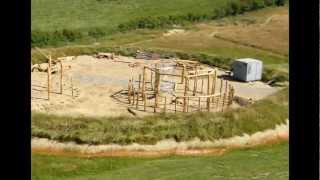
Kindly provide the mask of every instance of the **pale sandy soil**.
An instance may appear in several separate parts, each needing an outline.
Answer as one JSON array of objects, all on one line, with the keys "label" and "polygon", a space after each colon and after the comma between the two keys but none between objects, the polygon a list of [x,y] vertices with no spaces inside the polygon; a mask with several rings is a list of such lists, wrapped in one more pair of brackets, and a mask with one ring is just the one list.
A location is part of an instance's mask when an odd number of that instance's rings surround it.
[{"label": "pale sandy soil", "polygon": [[[141,73],[141,70],[132,71],[128,64],[137,62],[146,64],[154,62],[154,60],[139,60],[129,57],[119,56],[115,61],[104,59],[97,59],[91,56],[78,56],[76,59],[63,61],[63,67],[71,66],[70,70],[65,68],[63,76],[63,95],[59,94],[60,89],[59,80],[60,73],[52,74],[52,92],[50,95],[50,101],[48,101],[47,88],[47,74],[44,72],[32,72],[32,101],[31,105],[33,111],[44,112],[52,114],[76,116],[90,116],[95,117],[100,116],[108,116],[131,115],[127,109],[128,105],[126,99],[116,99],[111,96],[118,92],[118,95],[127,90],[128,86],[129,77],[133,76],[137,79],[139,73]],[[233,81],[229,81],[235,87],[235,95],[256,100],[263,98],[277,91],[280,88],[273,88],[261,82],[245,83]],[[71,77],[74,90],[74,97],[72,97],[71,82]],[[151,114],[144,112],[139,112],[139,115]],[[218,74],[224,74],[224,71],[219,71]]]}]

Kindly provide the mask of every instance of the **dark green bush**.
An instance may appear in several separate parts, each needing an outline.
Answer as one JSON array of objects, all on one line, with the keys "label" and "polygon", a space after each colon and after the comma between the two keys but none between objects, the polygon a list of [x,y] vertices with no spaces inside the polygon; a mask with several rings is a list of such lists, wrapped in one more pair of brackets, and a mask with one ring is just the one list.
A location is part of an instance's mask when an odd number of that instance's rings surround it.
[{"label": "dark green bush", "polygon": [[287,0],[275,0],[275,4],[278,6],[282,6],[285,5],[286,1]]},{"label": "dark green bush", "polygon": [[95,28],[91,29],[88,31],[88,35],[91,37],[96,38],[102,37],[106,35],[106,31],[105,33],[104,29],[100,28]]}]

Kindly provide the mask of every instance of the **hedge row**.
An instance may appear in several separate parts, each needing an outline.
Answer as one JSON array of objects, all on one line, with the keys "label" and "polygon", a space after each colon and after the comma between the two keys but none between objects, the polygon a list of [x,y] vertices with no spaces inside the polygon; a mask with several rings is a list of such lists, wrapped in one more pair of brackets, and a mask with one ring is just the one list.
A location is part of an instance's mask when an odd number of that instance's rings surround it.
[{"label": "hedge row", "polygon": [[[228,2],[224,8],[214,9],[212,13],[202,14],[188,13],[184,15],[169,16],[149,17],[145,17],[136,19],[125,23],[119,24],[117,28],[113,31],[118,31],[123,32],[132,30],[137,29],[141,29],[145,28],[150,29],[171,27],[174,25],[183,25],[192,22],[197,22],[225,17],[225,16],[232,15],[240,14],[244,12],[263,8],[267,6],[279,5],[284,5],[285,0],[233,0]],[[91,28],[93,29],[85,30],[81,29],[75,30],[65,29],[48,32],[46,31],[32,30],[31,35],[31,47],[43,47],[48,45],[55,46],[68,42],[73,42],[84,37],[97,39],[104,36],[108,33],[112,33],[113,32],[108,32],[103,28]]]},{"label": "hedge row", "polygon": [[138,18],[129,22],[123,23],[118,26],[119,31],[123,32],[132,30],[137,29],[148,29],[165,28],[170,27],[174,25],[184,25],[191,22],[198,22],[208,20],[212,20],[220,18],[231,15],[241,14],[247,11],[255,10],[263,8],[269,6],[281,6],[285,4],[285,0],[233,0],[227,2],[225,7],[223,8],[214,9],[212,13],[202,14],[189,13],[184,15],[169,16],[147,17]]},{"label": "hedge row", "polygon": [[53,45],[54,46],[59,45],[59,43],[66,42],[73,42],[79,39],[86,37],[94,38],[96,39],[102,37],[106,35],[106,33],[103,28],[93,28],[86,32],[79,30],[70,30],[66,29],[58,30],[52,32],[33,30],[31,33],[31,46],[34,47],[41,47],[49,45]]}]

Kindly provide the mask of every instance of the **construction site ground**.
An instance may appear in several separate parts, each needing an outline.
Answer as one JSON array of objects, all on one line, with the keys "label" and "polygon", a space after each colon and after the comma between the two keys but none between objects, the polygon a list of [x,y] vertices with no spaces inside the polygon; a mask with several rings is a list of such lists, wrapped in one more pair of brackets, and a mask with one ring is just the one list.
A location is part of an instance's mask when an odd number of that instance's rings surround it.
[{"label": "construction site ground", "polygon": [[[50,94],[50,101],[48,100],[47,83],[47,72],[33,72],[31,77],[32,81],[31,90],[32,102],[31,106],[33,111],[59,115],[78,116],[89,116],[94,117],[109,116],[132,115],[128,110],[128,104],[111,96],[120,93],[128,88],[128,81],[131,76],[136,76],[142,71],[133,71],[129,64],[134,63],[149,64],[160,60],[152,60],[136,59],[132,57],[117,56],[114,60],[106,59],[98,59],[92,56],[79,56],[74,59],[68,59],[62,61],[64,69],[63,78],[63,93],[60,95],[60,73],[52,74],[51,83],[52,92]],[[279,87],[272,87],[260,81],[246,83],[232,80],[230,82],[235,90],[235,96],[247,99],[258,100],[272,94],[280,89]],[[140,116],[151,114],[153,112],[139,112]],[[225,75],[226,71],[218,70],[218,75]],[[234,101],[233,109],[240,106]],[[207,68],[212,68],[205,65],[200,65]]]}]

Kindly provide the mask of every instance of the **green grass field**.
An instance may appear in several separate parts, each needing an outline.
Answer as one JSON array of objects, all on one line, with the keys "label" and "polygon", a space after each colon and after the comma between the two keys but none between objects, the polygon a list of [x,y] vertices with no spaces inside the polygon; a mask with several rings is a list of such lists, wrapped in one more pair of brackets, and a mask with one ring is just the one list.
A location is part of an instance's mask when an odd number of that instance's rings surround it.
[{"label": "green grass field", "polygon": [[68,29],[81,29],[86,30],[95,27],[103,27],[107,32],[113,30],[121,23],[129,21],[136,18],[143,17],[165,15],[174,15],[185,14],[189,12],[208,13],[213,12],[213,8],[218,8],[224,6],[227,2],[224,0],[200,0],[196,1],[190,0],[143,0],[66,0],[32,0],[32,30],[37,30],[52,31],[65,28]]},{"label": "green grass field", "polygon": [[178,180],[193,179],[199,179],[203,180],[210,179],[218,180],[239,179],[248,180],[252,179],[281,180],[288,180],[288,143],[280,143],[282,144],[271,145],[250,149],[234,150],[221,156],[177,156],[157,158],[130,158],[126,157],[120,158],[84,158],[68,157],[32,154],[32,180],[67,180],[71,179],[78,180],[105,180],[109,179],[116,180],[142,180],[157,179],[161,180],[174,179]]}]

